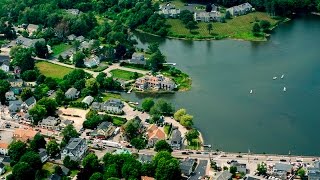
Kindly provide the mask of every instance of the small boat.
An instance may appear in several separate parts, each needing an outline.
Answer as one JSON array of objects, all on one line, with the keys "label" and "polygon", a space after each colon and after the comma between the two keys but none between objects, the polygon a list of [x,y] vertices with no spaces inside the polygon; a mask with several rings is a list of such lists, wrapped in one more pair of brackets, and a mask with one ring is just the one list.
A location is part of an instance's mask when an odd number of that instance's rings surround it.
[{"label": "small boat", "polygon": [[282,74],[281,79],[285,78],[284,77],[284,74]]},{"label": "small boat", "polygon": [[285,88],[284,86],[283,91],[286,92],[286,87]]},{"label": "small boat", "polygon": [[250,91],[250,94],[254,93],[253,92],[252,88]]},{"label": "small boat", "polygon": [[277,79],[276,75],[274,78],[273,76],[273,80],[276,80]]}]

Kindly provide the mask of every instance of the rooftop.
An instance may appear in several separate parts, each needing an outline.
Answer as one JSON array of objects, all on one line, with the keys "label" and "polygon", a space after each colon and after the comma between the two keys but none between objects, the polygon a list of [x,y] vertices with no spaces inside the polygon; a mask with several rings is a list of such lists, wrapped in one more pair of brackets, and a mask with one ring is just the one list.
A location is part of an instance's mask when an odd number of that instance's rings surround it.
[{"label": "rooftop", "polygon": [[70,139],[69,143],[66,148],[70,150],[71,150],[75,149],[78,145],[82,143],[83,139],[79,138],[73,138],[71,139]]},{"label": "rooftop", "polygon": [[274,170],[275,171],[281,171],[290,172],[293,166],[289,164],[281,163],[275,163]]}]

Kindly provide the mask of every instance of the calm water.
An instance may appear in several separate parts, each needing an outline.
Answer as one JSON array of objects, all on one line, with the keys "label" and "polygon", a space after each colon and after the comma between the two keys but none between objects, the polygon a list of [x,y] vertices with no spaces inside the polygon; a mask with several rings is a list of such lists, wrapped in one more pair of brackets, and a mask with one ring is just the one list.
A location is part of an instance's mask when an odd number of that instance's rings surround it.
[{"label": "calm water", "polygon": [[[320,142],[319,138],[320,120],[320,42],[320,17],[311,16],[298,18],[277,28],[268,42],[247,42],[230,40],[214,41],[189,41],[162,39],[138,34],[140,47],[147,47],[148,42],[156,41],[160,42],[160,48],[167,57],[167,62],[176,62],[178,67],[189,74],[193,80],[193,86],[191,91],[163,97],[174,103],[177,108],[184,107],[195,117],[195,126],[203,133],[206,144],[213,144],[215,148],[226,151],[245,152],[249,149],[253,152],[279,153],[286,154],[290,151],[297,155],[320,155]],[[131,94],[126,97],[136,101],[144,98],[136,94]],[[278,76],[278,80],[272,80],[272,76]],[[254,94],[249,94],[250,89],[254,89]],[[280,79],[281,74],[285,74],[284,79]],[[285,85],[287,92],[282,92]]]}]

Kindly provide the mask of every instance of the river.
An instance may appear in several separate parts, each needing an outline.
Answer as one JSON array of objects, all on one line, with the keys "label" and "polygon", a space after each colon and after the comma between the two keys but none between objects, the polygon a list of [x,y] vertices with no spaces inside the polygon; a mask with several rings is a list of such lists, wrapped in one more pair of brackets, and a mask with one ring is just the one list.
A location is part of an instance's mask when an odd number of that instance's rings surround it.
[{"label": "river", "polygon": [[[320,17],[315,16],[299,17],[276,28],[269,41],[265,42],[252,42],[231,40],[209,41],[190,41],[166,39],[143,34],[136,34],[139,43],[138,47],[146,48],[149,42],[159,41],[161,50],[167,57],[167,61],[177,63],[177,67],[190,75],[193,81],[192,88],[189,92],[178,92],[173,95],[166,95],[161,97],[173,102],[177,109],[183,107],[194,116],[195,127],[201,131],[207,144],[212,144],[214,149],[237,152],[247,152],[249,148],[251,152],[285,154],[306,155],[320,155],[319,131],[320,127],[320,116],[319,112],[320,96]],[[124,94],[125,97],[134,101],[141,101],[144,95],[134,94]],[[283,87],[286,87],[287,91],[283,93]],[[279,78],[283,74],[285,75],[283,79]],[[253,94],[248,93],[253,88]],[[272,80],[275,75],[278,79]]]}]

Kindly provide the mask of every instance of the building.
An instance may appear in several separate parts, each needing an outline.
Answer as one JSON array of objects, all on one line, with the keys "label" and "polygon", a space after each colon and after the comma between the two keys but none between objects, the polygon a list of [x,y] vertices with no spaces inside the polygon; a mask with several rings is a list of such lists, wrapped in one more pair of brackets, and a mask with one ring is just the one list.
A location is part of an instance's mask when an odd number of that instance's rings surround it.
[{"label": "building", "polygon": [[124,111],[122,110],[124,106],[123,102],[119,99],[111,99],[101,104],[101,110],[104,111],[117,114],[120,114]]},{"label": "building", "polygon": [[67,13],[74,15],[78,15],[82,12],[78,9],[67,9],[67,11],[66,9]]},{"label": "building", "polygon": [[142,164],[147,163],[151,163],[153,158],[153,156],[151,155],[143,154],[139,154],[138,161],[142,163]]},{"label": "building", "polygon": [[9,72],[10,61],[10,57],[8,56],[2,56],[1,54],[0,59],[0,69],[4,71],[5,72]]},{"label": "building", "polygon": [[154,124],[153,124],[149,126],[147,130],[148,144],[149,147],[153,147],[159,140],[165,140],[166,138],[166,136],[164,132]]},{"label": "building", "polygon": [[22,103],[21,107],[27,110],[30,109],[35,106],[36,102],[36,98],[35,100],[34,96],[33,96],[29,98],[24,102]]},{"label": "building", "polygon": [[9,108],[8,106],[9,112],[13,112],[11,113],[16,112],[17,112],[21,110],[22,101],[18,100],[14,100],[16,101],[9,101]]},{"label": "building", "polygon": [[20,36],[16,39],[16,44],[19,45],[26,47],[34,47],[35,43],[38,42],[45,42],[45,39],[42,38],[38,39],[33,39],[27,38]]},{"label": "building", "polygon": [[9,91],[5,93],[5,97],[7,101],[12,101],[16,99],[15,96],[14,92],[13,91]]},{"label": "building", "polygon": [[232,162],[230,166],[232,166],[237,168],[237,172],[246,174],[247,173],[246,164],[239,163],[237,162],[233,162],[233,164]]},{"label": "building", "polygon": [[8,154],[9,144],[7,143],[0,142],[0,154],[7,155]]},{"label": "building", "polygon": [[52,174],[49,178],[49,180],[61,180],[61,176],[60,176],[56,174]]},{"label": "building", "polygon": [[5,167],[6,166],[2,163],[0,163],[0,175],[4,174],[6,170]]},{"label": "building", "polygon": [[33,139],[35,135],[39,133],[38,131],[35,131],[31,129],[15,129],[13,134],[13,138],[17,140],[19,140],[25,142],[26,142]]},{"label": "building", "polygon": [[80,161],[84,156],[88,149],[87,145],[84,139],[78,138],[71,138],[68,144],[62,151],[61,156],[61,160],[64,160],[65,157],[68,156],[73,160],[76,161]]},{"label": "building", "polygon": [[97,102],[93,102],[91,106],[92,111],[93,110],[100,111],[101,109],[101,103]]},{"label": "building", "polygon": [[68,99],[74,99],[78,98],[78,97],[80,93],[78,90],[72,87],[73,88],[69,88],[65,94],[65,97]]},{"label": "building", "polygon": [[160,9],[159,13],[160,15],[164,15],[165,18],[177,18],[180,14],[180,9],[176,9],[175,6],[176,5],[170,5],[172,4],[168,3],[164,5],[160,5],[159,7]]},{"label": "building", "polygon": [[129,61],[129,63],[136,64],[146,65],[146,63],[144,55],[142,53],[138,53],[136,52],[134,53],[133,53],[132,57]]},{"label": "building", "polygon": [[10,82],[11,87],[22,87],[23,85],[23,80],[21,79],[8,79],[9,84]]},{"label": "building", "polygon": [[46,149],[41,148],[40,150],[39,148],[39,155],[42,163],[46,162],[49,158],[48,154],[47,153]]},{"label": "building", "polygon": [[89,106],[90,106],[94,99],[92,96],[86,96],[82,101],[82,103],[84,103],[88,105]]},{"label": "building", "polygon": [[308,180],[320,180],[320,169],[315,167],[309,167],[308,166],[307,171]]},{"label": "building", "polygon": [[116,151],[111,154],[117,155],[124,154],[133,154],[127,149],[116,149]]},{"label": "building", "polygon": [[90,68],[94,67],[99,66],[100,62],[100,58],[97,56],[93,56],[89,58],[84,60],[84,65],[89,68]]},{"label": "building", "polygon": [[70,169],[69,169],[62,165],[60,165],[62,172],[64,176],[68,176],[70,173]]},{"label": "building", "polygon": [[71,41],[75,40],[76,36],[73,34],[69,35],[68,34],[67,38],[70,42]]},{"label": "building", "polygon": [[59,118],[51,117],[53,116],[48,116],[48,117],[44,119],[40,122],[38,124],[39,127],[49,129],[55,129],[60,122],[61,122]]},{"label": "building", "polygon": [[171,138],[170,141],[170,145],[172,149],[179,150],[181,149],[182,140],[181,133],[178,129],[179,128],[175,128],[172,132]]},{"label": "building", "polygon": [[213,178],[215,180],[227,180],[231,179],[232,175],[229,171],[221,171],[217,173]]},{"label": "building", "polygon": [[186,176],[192,175],[191,174],[193,170],[193,166],[195,165],[196,161],[194,159],[186,158],[186,159],[181,161],[180,164],[181,173]]},{"label": "building", "polygon": [[33,35],[34,32],[38,32],[37,31],[39,27],[38,25],[32,24],[28,24],[26,30],[28,31],[30,35]]},{"label": "building", "polygon": [[0,154],[5,155],[9,154],[8,153],[9,146],[13,140],[13,132],[9,131],[0,131]]},{"label": "building", "polygon": [[149,89],[160,90],[171,91],[175,89],[177,87],[175,83],[170,79],[162,75],[150,76],[148,75],[137,79],[135,83],[135,88],[139,90],[145,90]]},{"label": "building", "polygon": [[100,124],[95,130],[90,133],[90,135],[101,139],[105,139],[111,136],[113,133],[115,129],[115,128],[112,124],[112,123],[106,121],[101,123]]},{"label": "building", "polygon": [[281,178],[286,178],[287,174],[290,174],[292,171],[293,166],[291,164],[281,163],[275,163],[275,166],[274,166],[272,174],[276,177]]},{"label": "building", "polygon": [[248,3],[239,4],[241,5],[231,7],[225,10],[227,11],[233,16],[238,16],[242,15],[247,14],[252,11],[253,8],[251,4],[247,2]]},{"label": "building", "polygon": [[220,21],[221,17],[221,16],[220,12],[216,11],[211,11],[213,12],[195,12],[194,15],[194,20],[196,21],[207,22],[216,21]]}]

